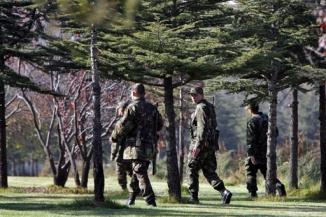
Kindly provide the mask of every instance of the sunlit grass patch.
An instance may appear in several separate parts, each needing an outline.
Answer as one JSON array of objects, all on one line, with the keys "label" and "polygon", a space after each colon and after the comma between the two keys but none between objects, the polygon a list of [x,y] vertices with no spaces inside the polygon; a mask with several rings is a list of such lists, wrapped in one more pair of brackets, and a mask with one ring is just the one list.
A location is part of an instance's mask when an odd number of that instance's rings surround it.
[{"label": "sunlit grass patch", "polygon": [[107,197],[112,198],[127,198],[129,193],[127,192],[129,191],[124,191],[120,190],[122,191],[106,191],[105,193]]},{"label": "sunlit grass patch", "polygon": [[[290,217],[304,217],[308,216],[321,217],[325,217],[326,209],[326,204],[318,199],[306,199],[319,190],[319,185],[315,188],[290,191],[288,198],[270,197],[265,197],[262,191],[258,191],[258,200],[250,200],[247,190],[245,185],[231,186],[228,187],[233,194],[232,200],[230,205],[221,205],[221,197],[218,191],[212,188],[206,181],[200,184],[199,199],[201,204],[194,204],[188,203],[189,192],[185,183],[181,189],[183,198],[180,204],[177,200],[168,196],[168,189],[166,181],[158,181],[152,182],[154,191],[157,197],[157,207],[148,206],[141,197],[137,198],[136,204],[130,208],[124,205],[127,198],[128,192],[122,190],[116,181],[116,177],[111,177],[106,180],[105,191],[105,202],[101,203],[95,202],[93,189],[90,182],[90,194],[58,193],[53,193],[35,192],[39,188],[34,188],[31,193],[26,192],[26,188],[32,189],[31,186],[39,186],[40,189],[49,187],[43,184],[51,182],[51,178],[47,180],[43,178],[37,179],[29,179],[28,183],[16,178],[16,183],[23,183],[22,186],[15,184],[16,188],[11,188],[0,191],[0,217],[17,217],[21,216],[28,217],[55,217],[78,216],[96,217],[101,216],[155,216],[159,217],[172,216],[202,217],[221,216],[254,216],[258,217],[262,216],[267,217],[279,216]],[[50,188],[55,192],[65,191],[55,186]],[[66,186],[73,189],[73,180]],[[259,186],[260,190],[264,190],[263,186]]]},{"label": "sunlit grass patch", "polygon": [[0,188],[0,193],[26,193],[26,188],[20,187],[11,187],[7,188]]},{"label": "sunlit grass patch", "polygon": [[88,194],[93,192],[91,191],[86,188],[79,187],[75,188],[71,188],[58,186],[54,185],[49,185],[51,186],[46,187],[44,193],[51,193],[74,194]]},{"label": "sunlit grass patch", "polygon": [[255,201],[260,201],[264,202],[262,201],[275,202],[285,202],[287,199],[287,197],[274,196],[270,195],[266,195],[256,198],[252,199]]},{"label": "sunlit grass patch", "polygon": [[162,196],[157,199],[158,203],[169,204],[183,204],[187,203],[188,199],[187,201],[187,198],[183,198],[182,196],[181,201],[178,201],[175,197],[167,196]]},{"label": "sunlit grass patch", "polygon": [[292,197],[300,198],[304,200],[326,200],[326,193],[320,192],[320,185],[315,185],[308,188],[300,189],[292,189],[288,191],[288,195]]},{"label": "sunlit grass patch", "polygon": [[54,185],[51,185],[47,187],[14,187],[4,188],[0,188],[0,193],[37,193],[56,194],[87,194],[92,193],[91,191],[85,188],[77,187],[79,188],[71,188],[58,186]]}]

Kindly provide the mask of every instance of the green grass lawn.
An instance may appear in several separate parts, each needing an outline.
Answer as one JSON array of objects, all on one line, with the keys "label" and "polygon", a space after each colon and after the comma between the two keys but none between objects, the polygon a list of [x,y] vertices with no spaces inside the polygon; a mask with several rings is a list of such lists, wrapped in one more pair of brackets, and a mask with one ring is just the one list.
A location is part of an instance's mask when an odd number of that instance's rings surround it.
[{"label": "green grass lawn", "polygon": [[[229,188],[233,193],[233,199],[230,205],[222,206],[220,200],[220,195],[207,184],[203,182],[200,186],[200,205],[188,204],[165,203],[167,194],[167,184],[162,181],[154,181],[153,186],[154,190],[158,197],[158,208],[147,207],[142,198],[138,198],[134,207],[130,208],[111,209],[109,203],[99,206],[93,206],[90,202],[93,196],[92,193],[85,192],[81,194],[68,193],[50,193],[42,191],[39,187],[47,187],[52,184],[52,179],[45,177],[9,177],[9,183],[11,188],[7,190],[0,190],[0,217],[13,217],[17,216],[32,217],[44,217],[49,216],[53,217],[70,216],[83,216],[87,217],[96,216],[185,216],[189,217],[196,216],[252,216],[250,217],[263,216],[267,217],[274,216],[283,216],[300,217],[313,216],[326,217],[326,201],[321,201],[304,198],[296,196],[289,196],[286,200],[274,199],[264,199],[262,191],[259,195],[261,199],[253,201],[249,199],[246,191],[245,186],[230,186]],[[114,177],[106,179],[106,197],[120,204],[124,204],[127,196],[126,192],[121,192]],[[73,179],[68,181],[67,187],[74,187]],[[90,189],[92,189],[92,180],[90,180]],[[183,197],[187,197],[186,193]]]}]

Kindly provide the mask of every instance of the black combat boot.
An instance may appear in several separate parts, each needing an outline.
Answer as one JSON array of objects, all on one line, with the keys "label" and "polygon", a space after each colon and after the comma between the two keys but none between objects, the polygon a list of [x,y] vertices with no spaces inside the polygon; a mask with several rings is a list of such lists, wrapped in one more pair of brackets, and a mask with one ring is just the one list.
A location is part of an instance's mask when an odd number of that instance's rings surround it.
[{"label": "black combat boot", "polygon": [[221,196],[222,194],[222,204],[229,204],[231,200],[232,196],[232,194],[229,190],[225,189],[226,190],[222,191]]},{"label": "black combat boot", "polygon": [[286,192],[284,184],[280,183],[276,183],[276,190],[279,196],[282,197],[286,197],[287,193],[286,195]]},{"label": "black combat boot", "polygon": [[156,207],[157,205],[156,204],[155,197],[153,198],[148,201],[146,201],[146,202],[148,206]]},{"label": "black combat boot", "polygon": [[257,198],[258,196],[256,191],[252,191],[254,192],[250,192],[250,198],[253,199]]},{"label": "black combat boot", "polygon": [[133,193],[131,193],[131,195],[130,193],[127,201],[127,205],[130,206],[134,205],[135,203],[136,197],[137,195]]},{"label": "black combat boot", "polygon": [[189,203],[198,204],[199,204],[198,192],[191,192],[190,195],[190,197],[188,201]]}]

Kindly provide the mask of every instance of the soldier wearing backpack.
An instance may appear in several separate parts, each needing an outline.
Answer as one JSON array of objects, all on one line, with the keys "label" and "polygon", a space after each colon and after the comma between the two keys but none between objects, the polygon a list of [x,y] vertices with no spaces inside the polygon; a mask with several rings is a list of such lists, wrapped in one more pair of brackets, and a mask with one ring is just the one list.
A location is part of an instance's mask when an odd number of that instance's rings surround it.
[{"label": "soldier wearing backpack", "polygon": [[214,105],[205,100],[203,90],[200,86],[195,88],[192,88],[190,92],[192,100],[196,105],[196,109],[191,118],[191,143],[188,166],[189,174],[189,188],[190,198],[189,202],[195,203],[199,203],[198,193],[199,189],[199,185],[198,176],[201,169],[205,177],[215,190],[219,191],[222,197],[222,204],[227,204],[231,202],[232,193],[226,189],[223,182],[216,173],[217,166],[215,153],[218,149],[218,134],[215,111]]},{"label": "soldier wearing backpack", "polygon": [[[256,176],[259,169],[262,174],[265,180],[266,179],[267,161],[266,152],[267,154],[267,143],[268,121],[268,117],[265,113],[259,112],[259,105],[254,102],[250,102],[247,107],[247,111],[251,114],[251,117],[247,124],[247,154],[248,156],[246,160],[245,165],[247,180],[247,188],[250,194],[250,197],[254,198],[257,197],[257,185]],[[279,196],[286,196],[286,192],[284,184],[282,184],[280,180],[276,179],[276,189]]]},{"label": "soldier wearing backpack", "polygon": [[[132,162],[129,160],[124,160],[123,158],[123,154],[125,147],[125,142],[121,140],[121,144],[119,143],[120,144],[113,142],[111,144],[111,159],[112,161],[116,161],[116,173],[118,180],[118,182],[121,187],[124,191],[127,190],[127,176],[128,174],[131,178],[130,182],[130,186],[133,186],[138,187],[138,182],[137,178],[132,172]],[[116,109],[116,113],[117,119],[121,119],[129,103],[129,101],[123,101],[118,104],[118,105]],[[115,127],[116,128],[118,128],[119,124],[119,120],[118,120],[116,125],[112,132],[111,137],[115,137],[116,131]],[[140,192],[140,190],[137,191]]]},{"label": "soldier wearing backpack", "polygon": [[[135,174],[139,182],[139,187],[142,195],[148,205],[156,206],[155,197],[147,172],[150,162],[155,154],[156,150],[155,150],[157,139],[157,132],[162,128],[163,124],[162,118],[155,106],[150,103],[145,101],[145,87],[141,84],[138,83],[133,85],[131,91],[131,96],[132,100],[126,109],[123,116],[115,129],[115,134],[110,139],[120,145],[123,140],[125,143],[125,148],[123,154],[123,159],[132,161],[133,176]],[[132,182],[127,205],[134,205],[136,197],[139,192],[137,186],[132,186]]]}]

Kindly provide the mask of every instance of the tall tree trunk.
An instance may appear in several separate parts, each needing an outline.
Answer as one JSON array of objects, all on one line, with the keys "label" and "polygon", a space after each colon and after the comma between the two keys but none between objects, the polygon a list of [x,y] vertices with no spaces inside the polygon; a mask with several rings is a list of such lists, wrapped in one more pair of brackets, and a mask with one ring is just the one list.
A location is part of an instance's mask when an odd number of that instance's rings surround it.
[{"label": "tall tree trunk", "polygon": [[81,187],[86,188],[87,188],[88,184],[89,173],[90,169],[93,152],[93,148],[91,146],[88,150],[86,143],[86,134],[84,125],[85,121],[84,117],[79,124],[79,128],[81,133],[81,137],[79,137],[80,144],[81,148],[80,147],[81,152],[82,162]]},{"label": "tall tree trunk", "polygon": [[26,176],[26,161],[24,160],[22,164],[23,177],[24,176]]},{"label": "tall tree trunk", "polygon": [[[66,154],[66,155],[70,162],[76,187],[78,187],[81,185],[80,182],[79,173],[77,167],[76,160],[73,156],[73,154],[75,146],[72,147],[70,151],[70,148],[67,140],[65,137],[63,123],[61,114],[58,109],[56,109],[56,113],[58,122],[58,128],[57,128],[60,142],[63,147],[62,146],[61,150],[64,154],[64,150]],[[57,100],[54,100],[54,104],[55,103],[57,107],[59,107],[58,104],[59,104]]]},{"label": "tall tree trunk", "polygon": [[38,167],[38,161],[36,158],[34,166],[35,165],[34,169],[35,171],[35,176],[38,176],[39,172]]},{"label": "tall tree trunk", "polygon": [[275,185],[276,183],[277,174],[276,157],[276,141],[277,133],[276,135],[277,113],[277,95],[278,93],[276,88],[275,79],[272,79],[268,81],[268,83],[269,95],[271,99],[269,107],[269,116],[268,131],[267,152],[267,162],[266,183],[266,194],[271,195],[275,195],[276,191]]},{"label": "tall tree trunk", "polygon": [[[55,163],[52,155],[50,151],[49,147],[44,147],[44,150],[47,156],[48,162],[49,162],[51,171],[53,175],[53,179],[54,185],[56,185],[64,187],[65,183],[65,181],[63,185],[62,182],[63,181],[58,181],[58,176],[62,176],[60,173],[59,175],[57,174],[62,172],[60,171],[59,171],[61,166],[60,159],[56,168]],[[59,154],[62,155],[64,155],[64,153]],[[60,155],[59,160],[61,157]],[[63,151],[61,150],[60,150],[61,152]],[[67,175],[68,177],[68,174]],[[61,184],[58,184],[59,183]]]},{"label": "tall tree trunk", "polygon": [[13,158],[12,163],[12,175],[15,176],[17,175],[16,164],[16,162]]},{"label": "tall tree trunk", "polygon": [[99,82],[99,75],[97,67],[97,51],[96,47],[97,39],[97,35],[96,28],[94,24],[92,24],[91,31],[91,44],[90,48],[91,58],[92,85],[93,97],[92,96],[94,117],[93,122],[93,139],[92,143],[94,150],[93,156],[94,176],[94,186],[95,202],[104,202],[104,179],[103,164],[102,153],[103,155],[102,146],[101,135],[102,131],[101,120],[101,104],[100,106],[101,88]]},{"label": "tall tree trunk", "polygon": [[183,90],[181,86],[179,94],[179,104],[180,108],[179,119],[179,156],[179,166],[180,180],[181,185],[183,181],[184,158],[184,143],[183,126]]},{"label": "tall tree trunk", "polygon": [[80,187],[81,185],[81,183],[78,170],[76,164],[77,163],[73,163],[75,164],[74,175],[74,179],[76,187]]},{"label": "tall tree trunk", "polygon": [[49,159],[51,167],[54,166],[53,170],[54,178],[54,185],[58,185],[59,186],[64,187],[68,178],[70,169],[71,163],[70,161],[66,159],[65,149],[63,143],[62,145],[62,141],[59,131],[59,126],[58,128],[58,138],[59,156],[58,162],[56,166],[54,165],[54,161],[52,156],[50,152],[50,149],[48,152],[51,157]]},{"label": "tall tree trunk", "polygon": [[29,176],[34,176],[34,169],[33,171],[34,167],[34,162],[32,158],[29,160]]},{"label": "tall tree trunk", "polygon": [[320,105],[319,111],[320,127],[320,150],[321,160],[320,164],[321,174],[321,182],[320,191],[324,193],[326,192],[326,106],[325,87],[325,83],[323,83],[319,88],[319,93],[320,97],[319,101]]},{"label": "tall tree trunk", "polygon": [[88,179],[90,167],[90,159],[87,159],[83,161],[82,174],[81,183],[81,187],[86,188],[87,188],[88,184]]},{"label": "tall tree trunk", "polygon": [[175,119],[173,90],[172,81],[172,77],[164,78],[164,95],[165,111],[167,119],[166,123],[167,131],[166,151],[167,157],[167,175],[168,180],[169,196],[174,198],[179,201],[181,201],[181,190],[179,174],[178,168],[178,164],[176,148],[175,124]]},{"label": "tall tree trunk", "polygon": [[[0,188],[6,188],[8,187],[7,162],[7,156],[6,137],[6,130],[5,109],[5,87],[2,79],[0,79]],[[0,26],[0,74],[5,67],[3,48],[2,47],[3,43],[3,37],[4,37],[3,33],[2,26]]]},{"label": "tall tree trunk", "polygon": [[[320,190],[323,194],[324,193],[326,192],[326,106],[325,85],[325,81],[319,88],[319,97],[320,95],[319,101],[320,107],[319,111],[320,127],[320,150],[321,160],[320,164],[321,174],[321,183]],[[320,3],[321,7],[326,5],[326,1],[325,0],[321,0]]]},{"label": "tall tree trunk", "polygon": [[295,87],[293,90],[293,99],[291,107],[292,109],[292,133],[291,140],[290,159],[290,166],[289,187],[292,189],[297,189],[298,187],[298,91]]},{"label": "tall tree trunk", "polygon": [[56,174],[54,177],[54,184],[58,186],[64,187],[67,181],[69,175],[70,167],[70,163],[69,161],[68,165],[61,167],[61,165],[58,165],[57,169],[57,173]]},{"label": "tall tree trunk", "polygon": [[[1,78],[0,81],[0,187],[3,188],[7,188],[8,186],[7,162],[7,156],[6,137],[6,130],[5,109],[5,87],[3,82]],[[0,61],[1,61],[0,71],[4,66],[3,59],[3,57]]]},{"label": "tall tree trunk", "polygon": [[[69,149],[68,144],[67,146],[66,141],[63,141],[64,144],[65,142],[66,154],[67,155],[70,162],[70,163],[73,173],[74,180],[76,187],[80,187],[81,184],[78,170],[76,162],[76,159],[71,155],[73,155]],[[72,150],[73,153],[74,150]],[[62,128],[61,131],[63,130]],[[62,137],[64,136],[63,134]],[[73,149],[75,148],[71,148]]]}]

